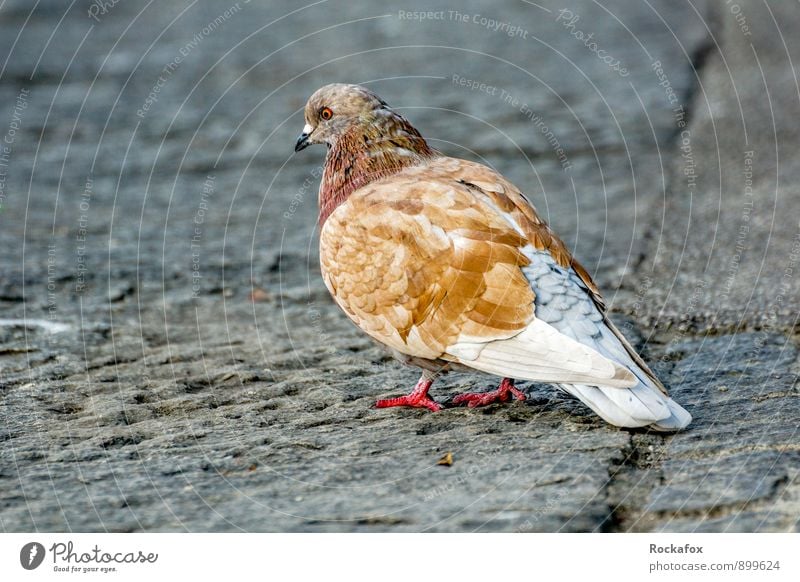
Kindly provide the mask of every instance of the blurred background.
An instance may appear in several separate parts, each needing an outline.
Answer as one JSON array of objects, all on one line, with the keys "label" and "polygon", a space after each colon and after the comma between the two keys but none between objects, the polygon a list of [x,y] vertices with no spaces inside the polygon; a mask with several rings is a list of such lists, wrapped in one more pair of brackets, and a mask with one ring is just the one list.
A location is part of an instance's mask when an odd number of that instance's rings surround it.
[{"label": "blurred background", "polygon": [[[794,3],[677,1],[458,2],[269,1],[7,0],[0,4],[0,458],[0,531],[797,531],[800,455],[797,344],[800,238],[797,146],[800,92],[796,69],[800,12]],[[308,95],[330,81],[366,84],[408,118],[436,149],[493,166],[522,189],[598,281],[615,318],[695,418],[690,431],[672,437],[617,430],[551,387],[525,383],[529,401],[480,411],[372,410],[374,398],[405,393],[417,375],[393,362],[334,307],[318,274],[316,197],[324,147],[293,153]],[[487,378],[459,374],[442,381],[433,395],[442,402],[458,390],[488,388]],[[450,451],[453,465],[436,463]]]}]

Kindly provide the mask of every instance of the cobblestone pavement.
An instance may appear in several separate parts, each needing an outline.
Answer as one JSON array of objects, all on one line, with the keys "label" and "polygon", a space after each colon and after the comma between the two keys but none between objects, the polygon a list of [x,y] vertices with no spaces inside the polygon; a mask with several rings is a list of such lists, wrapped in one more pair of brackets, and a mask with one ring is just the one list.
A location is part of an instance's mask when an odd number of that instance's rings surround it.
[{"label": "cobblestone pavement", "polygon": [[[800,160],[800,87],[794,66],[800,62],[800,10],[792,3],[671,1],[476,2],[443,3],[162,1],[70,2],[6,0],[0,9],[0,416],[0,531],[799,531],[800,413],[797,342],[800,295]],[[375,410],[374,398],[404,393],[417,379],[352,326],[332,303],[320,279],[316,248],[316,192],[323,150],[292,153],[306,98],[319,85],[336,81],[366,83],[412,120],[439,150],[491,164],[523,188],[598,280],[617,320],[695,419],[689,431],[669,437],[608,427],[579,403],[546,385],[524,384],[528,401],[478,410]],[[441,381],[433,395],[443,402],[458,391],[488,386],[486,377],[460,374]],[[449,451],[453,465],[436,464]]]}]

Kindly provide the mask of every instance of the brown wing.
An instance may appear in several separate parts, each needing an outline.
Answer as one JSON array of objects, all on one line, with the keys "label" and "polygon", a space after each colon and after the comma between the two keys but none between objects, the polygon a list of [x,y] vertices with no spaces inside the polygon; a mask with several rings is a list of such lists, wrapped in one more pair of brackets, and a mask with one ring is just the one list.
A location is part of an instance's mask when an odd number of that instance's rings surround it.
[{"label": "brown wing", "polygon": [[490,199],[497,208],[508,215],[517,224],[534,247],[538,250],[547,250],[556,262],[562,266],[573,270],[584,285],[586,293],[590,296],[602,315],[605,323],[634,361],[662,392],[667,393],[662,383],[608,317],[606,303],[594,281],[584,267],[572,256],[563,242],[539,216],[534,207],[519,189],[501,175],[486,166],[463,160],[452,158],[440,158],[426,170],[436,172],[442,180],[448,176],[477,190],[484,196]]},{"label": "brown wing", "polygon": [[465,186],[396,175],[391,181],[376,182],[357,191],[328,218],[321,231],[320,254],[324,280],[336,301],[359,327],[376,339],[405,354],[436,360],[461,336],[483,341],[510,337],[522,331],[533,318],[533,292],[519,267],[529,262],[519,249],[527,242],[501,219],[487,212]]}]

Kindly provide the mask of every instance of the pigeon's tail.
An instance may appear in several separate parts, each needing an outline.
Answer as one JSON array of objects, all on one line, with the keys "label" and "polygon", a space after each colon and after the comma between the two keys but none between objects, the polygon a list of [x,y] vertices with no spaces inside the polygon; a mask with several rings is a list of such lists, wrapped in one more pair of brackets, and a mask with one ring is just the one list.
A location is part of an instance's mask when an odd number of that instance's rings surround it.
[{"label": "pigeon's tail", "polygon": [[619,427],[645,427],[660,431],[677,431],[686,427],[692,420],[691,415],[662,391],[645,380],[640,379],[639,383],[632,388],[623,389],[610,387],[601,387],[578,384],[559,384],[561,388],[580,400],[606,421]]},{"label": "pigeon's tail", "polygon": [[579,399],[609,423],[623,427],[645,427],[659,431],[678,431],[688,426],[692,419],[691,414],[669,397],[666,390],[653,372],[609,319],[605,316],[602,323],[606,324],[598,329],[600,333],[587,342],[604,356],[623,366],[636,377],[637,383],[629,388],[601,387],[582,384],[559,384],[562,389]]}]

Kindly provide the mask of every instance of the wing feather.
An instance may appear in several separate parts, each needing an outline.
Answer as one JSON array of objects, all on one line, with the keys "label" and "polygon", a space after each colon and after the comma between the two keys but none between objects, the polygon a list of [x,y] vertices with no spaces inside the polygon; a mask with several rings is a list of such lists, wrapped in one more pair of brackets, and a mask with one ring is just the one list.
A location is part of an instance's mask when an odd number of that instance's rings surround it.
[{"label": "wing feather", "polygon": [[522,332],[511,338],[483,343],[477,348],[470,342],[457,343],[449,347],[444,357],[478,370],[498,375],[533,381],[581,383],[588,382],[621,388],[632,386],[636,383],[635,377],[626,369],[604,357],[596,351],[560,333],[550,325],[536,318]]}]

